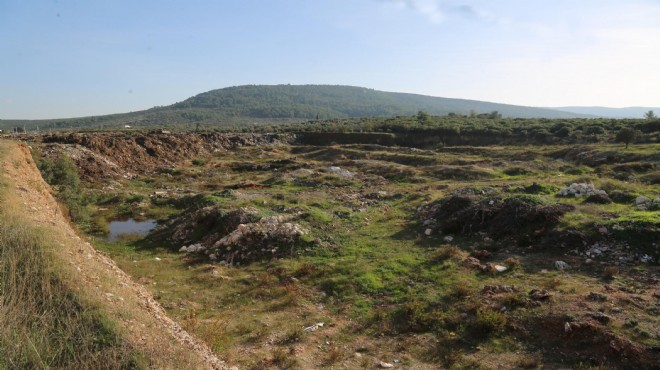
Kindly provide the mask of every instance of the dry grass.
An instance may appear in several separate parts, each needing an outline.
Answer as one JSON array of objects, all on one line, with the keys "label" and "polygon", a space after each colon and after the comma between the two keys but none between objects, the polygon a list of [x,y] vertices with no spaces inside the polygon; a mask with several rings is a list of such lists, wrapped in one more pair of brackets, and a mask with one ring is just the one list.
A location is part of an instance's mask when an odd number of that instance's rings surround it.
[{"label": "dry grass", "polygon": [[4,208],[0,215],[0,296],[2,300],[0,319],[0,368],[96,368],[119,369],[140,368],[140,359],[136,352],[117,336],[111,323],[96,311],[80,300],[65,284],[50,264],[48,240],[41,231],[31,227],[7,214],[10,209]]}]

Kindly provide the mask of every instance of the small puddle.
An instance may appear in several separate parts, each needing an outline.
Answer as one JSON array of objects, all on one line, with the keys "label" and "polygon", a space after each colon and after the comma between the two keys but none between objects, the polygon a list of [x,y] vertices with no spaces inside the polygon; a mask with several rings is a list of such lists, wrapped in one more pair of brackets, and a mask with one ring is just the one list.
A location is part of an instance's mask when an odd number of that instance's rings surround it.
[{"label": "small puddle", "polygon": [[108,224],[110,230],[105,239],[110,242],[116,242],[122,235],[129,234],[133,235],[146,236],[152,229],[156,227],[157,223],[156,221],[150,219],[142,221],[137,221],[133,219],[126,220],[120,220],[112,221]]}]

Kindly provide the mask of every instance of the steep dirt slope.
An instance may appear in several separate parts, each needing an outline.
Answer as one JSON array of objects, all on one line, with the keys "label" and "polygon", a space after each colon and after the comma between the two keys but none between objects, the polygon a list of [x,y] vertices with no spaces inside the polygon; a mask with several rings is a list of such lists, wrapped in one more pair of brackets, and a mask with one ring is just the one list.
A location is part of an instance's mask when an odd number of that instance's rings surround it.
[{"label": "steep dirt slope", "polygon": [[58,247],[52,254],[57,266],[61,266],[65,282],[83,299],[92,305],[100,307],[103,314],[116,323],[120,333],[136,348],[145,353],[152,368],[163,369],[224,369],[225,365],[213,355],[207,346],[187,333],[175,322],[168,317],[162,308],[145,288],[132,281],[130,277],[118,268],[112,260],[97,251],[88,243],[77,235],[64,216],[55,200],[51,195],[49,186],[44,182],[32,159],[28,148],[24,144],[4,142],[4,146],[9,147],[9,151],[0,166],[0,174],[10,186],[7,198],[2,200],[2,206],[11,207],[36,226],[43,228]]},{"label": "steep dirt slope", "polygon": [[127,133],[117,132],[115,133],[101,133],[85,134],[79,133],[46,135],[37,139],[46,144],[43,148],[45,156],[64,152],[75,161],[81,175],[86,181],[95,182],[100,178],[109,179],[127,178],[137,174],[149,173],[156,170],[170,167],[180,162],[192,159],[198,156],[207,156],[212,153],[219,152],[245,146],[270,145],[293,140],[293,136],[288,134],[251,134],[203,133],[173,133],[139,132]]}]

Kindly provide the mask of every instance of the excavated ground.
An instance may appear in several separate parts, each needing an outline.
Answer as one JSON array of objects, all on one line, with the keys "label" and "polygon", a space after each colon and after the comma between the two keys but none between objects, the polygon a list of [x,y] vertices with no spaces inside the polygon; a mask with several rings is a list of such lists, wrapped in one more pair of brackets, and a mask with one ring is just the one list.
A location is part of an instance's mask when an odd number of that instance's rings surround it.
[{"label": "excavated ground", "polygon": [[123,336],[148,356],[152,367],[160,369],[173,368],[225,369],[225,365],[210,351],[206,345],[189,334],[166,315],[164,310],[154,299],[149,291],[135,282],[116,265],[110,258],[99,252],[77,234],[71,226],[53,197],[49,186],[43,180],[26,145],[15,143],[8,143],[10,150],[1,166],[2,174],[12,187],[10,195],[5,201],[14,203],[20,213],[34,225],[46,230],[59,247],[53,254],[66,272],[69,279],[68,284],[84,297],[100,307],[102,311],[117,323]]},{"label": "excavated ground", "polygon": [[79,133],[46,135],[36,139],[44,144],[43,153],[46,157],[64,153],[75,161],[83,179],[93,182],[99,180],[129,178],[137,174],[149,173],[158,169],[167,169],[182,161],[246,146],[269,145],[291,141],[294,136],[285,134],[235,134],[213,133],[105,133],[83,134]]}]

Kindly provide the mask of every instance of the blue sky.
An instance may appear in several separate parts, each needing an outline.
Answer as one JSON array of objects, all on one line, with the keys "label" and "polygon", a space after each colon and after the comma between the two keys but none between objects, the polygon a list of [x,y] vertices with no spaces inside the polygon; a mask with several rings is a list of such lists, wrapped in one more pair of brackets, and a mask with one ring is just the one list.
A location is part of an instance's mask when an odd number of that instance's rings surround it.
[{"label": "blue sky", "polygon": [[552,0],[451,1],[435,0],[187,0],[0,0],[0,119],[69,117],[133,111],[173,103],[211,89],[247,84],[344,84],[384,90],[535,106],[594,105],[614,106],[660,106],[660,1],[640,0]]}]

